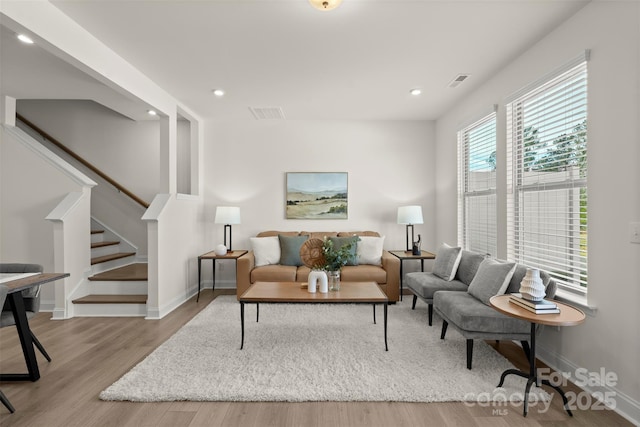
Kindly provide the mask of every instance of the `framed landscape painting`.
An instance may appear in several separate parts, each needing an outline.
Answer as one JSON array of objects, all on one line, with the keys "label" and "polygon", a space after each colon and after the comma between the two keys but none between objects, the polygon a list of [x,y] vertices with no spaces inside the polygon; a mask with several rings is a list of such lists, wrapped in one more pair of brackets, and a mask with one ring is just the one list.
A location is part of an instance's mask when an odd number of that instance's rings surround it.
[{"label": "framed landscape painting", "polygon": [[344,172],[287,172],[286,177],[286,219],[348,219],[348,173]]}]

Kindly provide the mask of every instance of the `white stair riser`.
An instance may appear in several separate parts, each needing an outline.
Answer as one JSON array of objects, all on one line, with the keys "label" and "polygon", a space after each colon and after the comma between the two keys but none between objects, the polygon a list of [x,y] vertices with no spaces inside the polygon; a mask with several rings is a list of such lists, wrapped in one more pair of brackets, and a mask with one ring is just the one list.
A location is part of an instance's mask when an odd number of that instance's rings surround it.
[{"label": "white stair riser", "polygon": [[131,264],[135,262],[135,254],[130,256],[113,260],[97,264],[92,265],[91,270],[92,275],[109,270]]},{"label": "white stair riser", "polygon": [[107,246],[94,248],[91,249],[91,258],[99,257],[109,255],[120,252],[120,248],[119,245],[111,245]]},{"label": "white stair riser", "polygon": [[89,281],[89,294],[100,295],[146,295],[148,291],[148,281]]},{"label": "white stair riser", "polygon": [[146,304],[74,304],[74,317],[145,317],[147,314]]},{"label": "white stair riser", "polygon": [[104,233],[98,233],[94,234],[91,234],[91,243],[95,243],[104,241]]}]

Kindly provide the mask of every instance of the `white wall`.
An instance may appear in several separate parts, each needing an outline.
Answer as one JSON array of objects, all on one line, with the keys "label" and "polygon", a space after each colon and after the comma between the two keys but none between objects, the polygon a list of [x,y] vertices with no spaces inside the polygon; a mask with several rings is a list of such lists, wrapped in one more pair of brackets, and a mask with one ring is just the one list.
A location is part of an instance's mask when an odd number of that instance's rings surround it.
[{"label": "white wall", "polygon": [[[541,353],[551,365],[573,372],[580,366],[597,373],[602,368],[616,373],[619,379],[613,387],[619,409],[637,422],[640,418],[640,335],[637,328],[640,323],[640,245],[630,243],[628,225],[632,221],[640,221],[640,169],[638,165],[640,158],[640,2],[592,2],[501,71],[474,93],[437,121],[437,239],[452,242],[456,241],[456,133],[461,124],[490,108],[491,104],[500,104],[498,127],[498,162],[504,166],[505,146],[503,99],[514,92],[567,62],[585,49],[591,49],[591,59],[588,65],[589,85],[588,137],[589,257],[589,304],[597,306],[597,314],[579,326],[556,329],[546,328],[541,340]],[[504,228],[504,205],[498,215]],[[499,191],[504,198],[505,189],[503,184]]]},{"label": "white wall", "polygon": [[[71,224],[76,229],[87,229],[84,236],[73,235],[74,242],[81,242],[83,248],[88,248],[90,244],[88,207],[90,191],[48,161],[21,143],[17,137],[3,126],[1,130],[0,151],[0,262],[32,263],[41,264],[46,272],[65,272],[73,275],[67,279],[54,285],[66,295],[64,291],[74,287],[83,279],[83,266],[89,266],[88,250],[85,250],[85,256],[72,260],[56,260],[54,256],[54,224],[45,219],[70,192],[87,193],[81,207],[67,221],[72,222],[85,215],[86,224]],[[45,285],[42,289],[41,306],[42,310],[57,308],[63,309],[64,299],[55,302],[53,285],[49,286]],[[62,263],[71,270],[55,271]]]},{"label": "white wall", "polygon": [[[250,248],[249,238],[264,230],[335,230],[339,231],[360,230],[374,230],[386,236],[385,249],[401,249],[405,247],[405,227],[396,223],[397,208],[402,205],[417,204],[422,205],[425,224],[415,226],[415,233],[422,235],[424,249],[435,249],[435,200],[434,123],[424,121],[281,121],[206,121],[206,139],[204,157],[205,176],[204,185],[207,245],[211,250],[223,240],[223,226],[213,223],[216,205],[240,206],[243,223],[233,226],[233,249]],[[285,172],[348,172],[349,207],[347,220],[285,220]]]}]

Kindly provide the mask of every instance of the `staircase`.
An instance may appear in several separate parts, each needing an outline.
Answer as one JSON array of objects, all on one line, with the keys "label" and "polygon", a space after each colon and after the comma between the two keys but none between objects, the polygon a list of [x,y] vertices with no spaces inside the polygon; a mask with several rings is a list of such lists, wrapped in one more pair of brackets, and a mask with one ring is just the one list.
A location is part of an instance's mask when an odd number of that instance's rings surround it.
[{"label": "staircase", "polygon": [[116,234],[94,219],[92,219],[91,244],[91,274],[83,288],[72,301],[74,305],[74,316],[85,317],[108,317],[147,316],[146,302],[147,298],[148,275],[146,263],[136,262],[136,255],[135,248],[130,244],[119,239]]}]

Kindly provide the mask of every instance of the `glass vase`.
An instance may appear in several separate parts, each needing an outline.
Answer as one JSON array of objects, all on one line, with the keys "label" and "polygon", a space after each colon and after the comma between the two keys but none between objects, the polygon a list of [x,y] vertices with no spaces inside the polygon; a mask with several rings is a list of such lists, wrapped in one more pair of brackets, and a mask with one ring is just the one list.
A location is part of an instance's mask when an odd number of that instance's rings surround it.
[{"label": "glass vase", "polygon": [[340,271],[338,270],[336,271],[328,271],[327,273],[329,285],[329,290],[332,291],[339,291],[340,289]]}]

